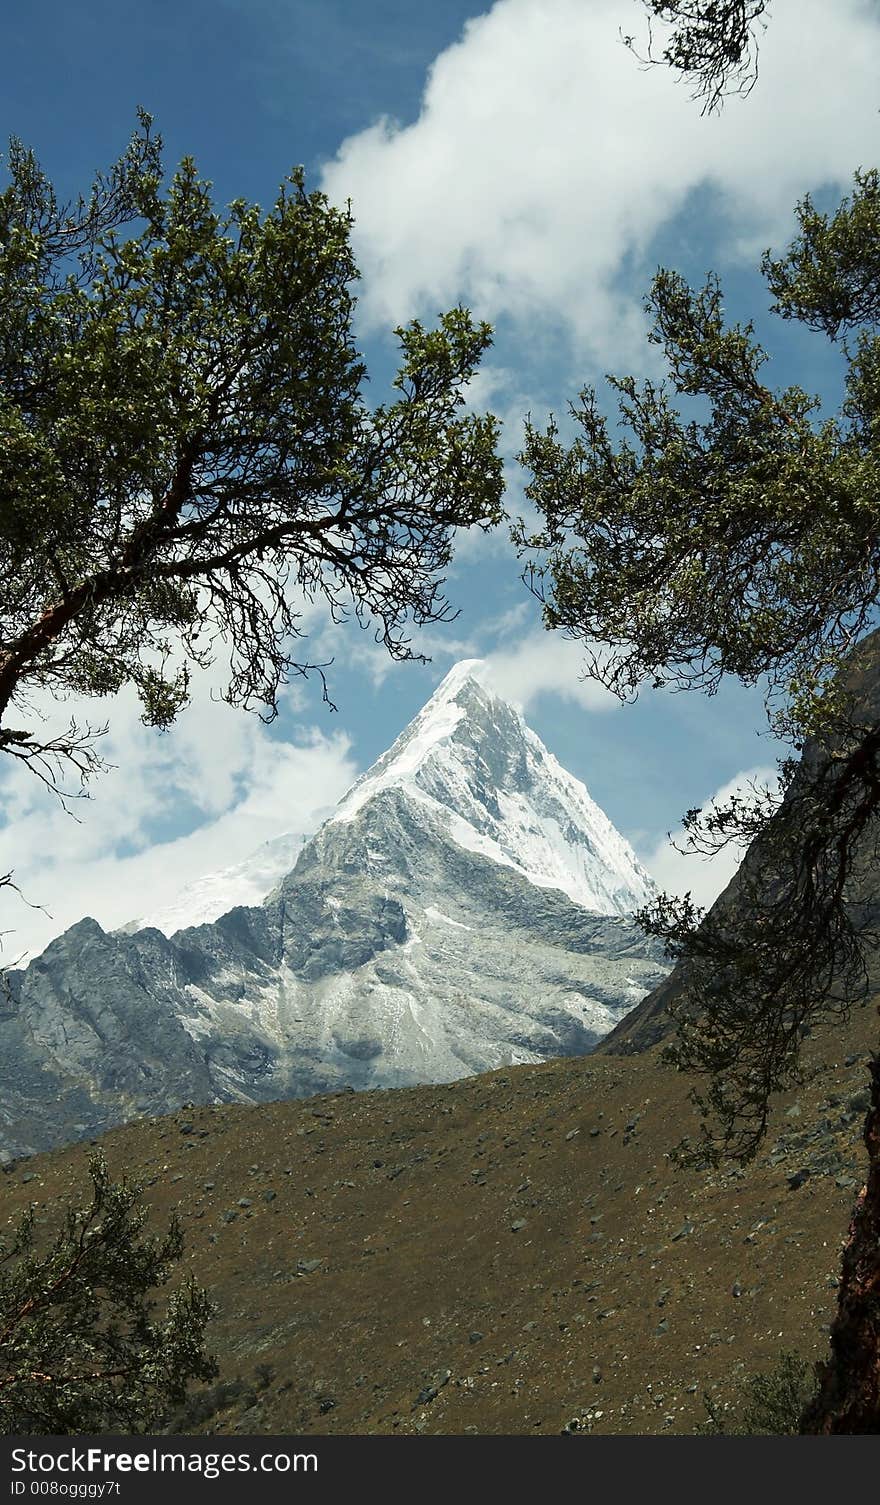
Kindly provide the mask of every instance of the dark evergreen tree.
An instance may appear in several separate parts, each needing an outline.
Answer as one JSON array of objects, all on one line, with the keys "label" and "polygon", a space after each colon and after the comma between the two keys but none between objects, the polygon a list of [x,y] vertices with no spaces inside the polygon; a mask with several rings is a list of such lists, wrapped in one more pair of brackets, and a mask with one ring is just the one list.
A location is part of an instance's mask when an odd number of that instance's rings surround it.
[{"label": "dark evergreen tree", "polygon": [[33,1208],[23,1217],[14,1235],[0,1240],[0,1429],[5,1433],[71,1434],[116,1431],[139,1433],[155,1431],[168,1407],[183,1402],[190,1380],[210,1380],[218,1370],[204,1348],[205,1327],[215,1308],[204,1291],[190,1279],[178,1285],[159,1314],[152,1292],[168,1283],[184,1246],[179,1224],[173,1219],[165,1236],[143,1234],[146,1212],[139,1202],[141,1187],[125,1178],[113,1183],[101,1153],[91,1158],[92,1200],[86,1207],[68,1209],[55,1236],[37,1224]]}]

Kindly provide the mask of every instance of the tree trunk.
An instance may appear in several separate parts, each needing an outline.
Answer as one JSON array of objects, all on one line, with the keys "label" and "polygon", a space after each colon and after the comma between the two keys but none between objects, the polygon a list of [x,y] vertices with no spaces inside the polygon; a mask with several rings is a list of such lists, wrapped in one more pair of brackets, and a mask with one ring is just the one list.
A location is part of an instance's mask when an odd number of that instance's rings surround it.
[{"label": "tree trunk", "polygon": [[831,1358],[818,1369],[819,1391],[802,1416],[801,1432],[809,1434],[880,1434],[880,1055],[871,1060],[871,1101],[865,1124],[864,1136],[868,1154],[868,1179],[858,1198],[843,1253],[837,1312],[831,1331]]}]

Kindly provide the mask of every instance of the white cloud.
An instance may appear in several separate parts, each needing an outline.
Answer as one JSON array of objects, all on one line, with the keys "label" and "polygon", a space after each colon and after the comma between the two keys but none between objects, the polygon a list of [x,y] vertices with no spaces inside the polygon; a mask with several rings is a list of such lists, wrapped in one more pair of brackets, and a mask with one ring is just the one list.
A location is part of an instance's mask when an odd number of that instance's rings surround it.
[{"label": "white cloud", "polygon": [[[34,778],[18,766],[0,768],[0,794],[5,822],[0,828],[0,873],[12,869],[26,900],[42,905],[49,915],[27,907],[10,889],[0,890],[0,925],[5,965],[12,965],[25,951],[35,955],[55,936],[87,914],[109,929],[159,907],[183,885],[215,869],[238,863],[268,838],[287,832],[310,834],[357,775],[347,736],[304,727],[296,742],[280,741],[256,718],[210,698],[211,676],[201,678],[192,704],[165,735],[141,726],[135,695],[126,690],[105,704],[112,728],[101,750],[113,767],[92,781],[92,797],[76,806],[79,821],[71,819]],[[84,719],[94,714],[96,701],[64,707]]]},{"label": "white cloud", "polygon": [[639,294],[621,286],[621,269],[644,264],[652,240],[699,189],[710,191],[720,254],[746,255],[790,232],[792,205],[803,192],[827,184],[846,184],[875,141],[880,32],[874,0],[776,0],[762,47],[760,82],[747,101],[730,100],[720,117],[702,118],[685,85],[668,68],[640,69],[620,40],[619,31],[637,28],[631,0],[499,0],[487,14],[467,22],[461,40],[438,56],[429,73],[418,120],[403,128],[387,117],[344,142],[324,173],[323,187],[338,204],[351,199],[356,220],[354,244],[363,274],[361,313],[368,327],[385,327],[419,312],[431,317],[460,297],[493,322],[505,314],[528,322],[535,341],[554,323],[571,334],[576,351],[616,367],[633,351],[644,362]]},{"label": "white cloud", "polygon": [[[728,884],[741,864],[745,848],[732,843],[711,857],[678,850],[670,836],[651,849],[639,851],[640,859],[663,890],[682,896],[690,892],[695,903],[708,908]],[[715,792],[704,804],[722,805],[734,795],[747,796],[755,786],[778,787],[778,776],[776,768],[760,765],[739,773]],[[684,836],[680,833],[673,839],[683,843]]]},{"label": "white cloud", "polygon": [[597,681],[582,678],[584,671],[584,652],[581,644],[554,633],[538,629],[509,645],[498,649],[487,656],[480,674],[486,685],[525,713],[537,697],[543,694],[554,694],[591,711],[608,711],[620,703],[613,694]]}]

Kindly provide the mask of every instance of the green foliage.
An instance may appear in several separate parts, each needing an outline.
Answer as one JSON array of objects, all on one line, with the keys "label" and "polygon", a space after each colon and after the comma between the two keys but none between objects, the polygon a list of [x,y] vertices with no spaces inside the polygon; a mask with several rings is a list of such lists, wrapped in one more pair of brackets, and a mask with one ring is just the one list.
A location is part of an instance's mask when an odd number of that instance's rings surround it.
[{"label": "green foliage", "polygon": [[709,1419],[696,1430],[703,1435],[798,1435],[801,1431],[801,1418],[816,1389],[812,1367],[795,1353],[783,1353],[772,1370],[752,1376],[746,1383],[741,1403],[731,1411],[719,1407],[708,1394],[703,1397]]},{"label": "green foliage", "polygon": [[[875,371],[880,365],[880,339],[875,328],[862,326],[840,417],[817,421],[818,400],[795,387],[772,393],[759,377],[767,358],[750,325],[727,327],[717,278],[695,292],[676,272],[660,271],[646,305],[652,317],[651,340],[662,349],[675,393],[704,407],[706,418],[684,418],[664,385],[612,377],[623,439],[616,443],[593,389],[586,388],[572,414],[582,433],[567,447],[553,422],[543,433],[528,424],[522,460],[532,475],[527,492],[545,522],[533,535],[516,534],[521,548],[543,550],[550,557],[534,571],[548,626],[609,650],[593,657],[596,674],[621,696],[632,696],[643,681],[695,685],[712,693],[728,673],[751,685],[765,678],[781,708],[778,728],[800,738],[822,730],[829,719],[829,685],[871,617],[880,558],[877,533],[878,452]],[[870,175],[834,219],[835,236],[819,237],[809,203],[800,206],[804,236],[782,261],[765,263],[778,304],[812,323],[823,315],[838,328],[878,312],[854,283],[851,222],[846,240],[840,222],[865,221],[866,199],[877,191]],[[876,254],[873,235],[865,232],[863,274],[868,281]]]},{"label": "green foliage", "polygon": [[11,1238],[0,1240],[0,1430],[6,1433],[148,1432],[155,1429],[168,1406],[183,1403],[191,1379],[209,1380],[217,1373],[216,1364],[204,1351],[204,1331],[215,1307],[191,1278],[178,1285],[159,1315],[151,1292],[167,1283],[182,1252],[182,1232],[174,1219],[164,1237],[142,1234],[146,1213],[138,1203],[141,1189],[131,1181],[111,1182],[102,1154],[91,1158],[92,1200],[88,1206],[68,1210],[54,1239],[42,1233],[31,1208]]},{"label": "green foliage", "polygon": [[[706,918],[690,898],[663,896],[638,916],[682,965],[677,1037],[667,1054],[684,1070],[709,1074],[708,1090],[694,1095],[708,1122],[699,1157],[712,1159],[721,1148],[744,1160],[754,1153],[765,1131],[771,1093],[798,1080],[800,1039],[813,1017],[838,1017],[868,990],[863,944],[876,917],[855,892],[856,864],[875,861],[880,788],[880,725],[864,693],[880,586],[880,297],[877,280],[880,185],[876,172],[862,172],[834,216],[823,216],[805,199],[798,208],[800,234],[781,258],[764,257],[764,269],[778,312],[840,341],[848,366],[839,414],[820,418],[819,401],[796,386],[774,391],[765,382],[766,356],[750,324],[728,324],[717,277],[695,291],[676,272],[659,271],[648,299],[652,339],[666,359],[668,383],[609,377],[619,407],[614,430],[590,388],[572,409],[576,437],[566,444],[555,421],[542,431],[527,423],[522,461],[531,476],[526,491],[542,520],[536,531],[514,530],[548,626],[585,643],[588,671],[626,700],[646,683],[714,692],[726,676],[764,686],[771,728],[806,756],[802,769],[790,755],[780,761],[780,792],[687,813],[687,844],[708,853],[729,842],[756,843],[731,895]],[[865,643],[865,664],[853,649]]]},{"label": "green foliage", "polygon": [[268,212],[238,199],[221,213],[188,157],[164,188],[159,146],[144,115],[128,152],[83,201],[62,207],[32,154],[13,142],[8,158],[9,184],[0,195],[0,718],[0,748],[32,763],[80,755],[80,772],[89,773],[89,732],[52,742],[8,726],[8,715],[36,689],[103,697],[133,683],[148,724],[167,727],[187,700],[190,668],[208,665],[220,645],[230,661],[227,700],[273,717],[280,685],[313,667],[296,652],[304,606],[322,601],[335,621],[353,614],[399,660],[413,657],[406,629],[449,616],[442,586],[456,528],[497,524],[503,487],[495,418],[464,412],[464,391],[491,339],[490,330],[457,307],[431,331],[416,322],[397,331],[402,357],[394,401],[370,407],[362,394],[366,371],[352,339],[354,264],[350,244],[351,219],[292,172]]},{"label": "green foliage", "polygon": [[[269,1389],[276,1375],[275,1367],[267,1363],[259,1363],[254,1366],[253,1379],[249,1380],[240,1375],[219,1381],[213,1385],[200,1387],[189,1395],[182,1406],[173,1410],[165,1419],[165,1431],[174,1434],[187,1434],[204,1429],[206,1422],[213,1422],[212,1431],[229,1432],[234,1422],[221,1414],[233,1409],[238,1417],[260,1405],[261,1398]],[[253,1421],[253,1429],[258,1432],[264,1429],[259,1421]]]},{"label": "green foliage", "polygon": [[[872,618],[880,566],[877,439],[880,420],[880,294],[877,283],[880,186],[874,172],[857,174],[854,192],[829,221],[806,198],[798,208],[801,235],[778,261],[767,255],[763,264],[779,312],[836,337],[856,333],[849,357],[845,399],[838,417],[818,420],[819,399],[794,386],[774,393],[760,379],[767,357],[750,324],[727,326],[717,277],[695,291],[676,272],[658,272],[646,304],[653,321],[650,338],[664,353],[670,385],[608,377],[617,396],[621,439],[616,442],[593,389],[586,388],[571,413],[581,433],[566,446],[554,421],[543,433],[527,423],[522,461],[532,476],[527,491],[544,522],[531,536],[520,525],[516,537],[522,549],[548,555],[532,572],[548,626],[604,648],[593,659],[594,672],[621,696],[634,695],[643,681],[699,686],[711,694],[729,673],[750,685],[766,678],[780,731],[797,738],[824,733],[840,719],[838,670]],[[705,418],[684,417],[670,396],[670,387]]]},{"label": "green foliage", "polygon": [[[768,252],[763,259],[763,270],[776,301],[775,310],[785,318],[796,318],[833,339],[841,333],[880,319],[880,180],[876,169],[854,173],[855,192],[844,199],[832,217],[817,211],[808,195],[801,203],[797,214],[801,232],[785,257],[775,261]],[[853,413],[866,417],[866,409],[877,415],[876,389],[866,399],[857,397]],[[860,373],[859,362],[849,376]]]}]

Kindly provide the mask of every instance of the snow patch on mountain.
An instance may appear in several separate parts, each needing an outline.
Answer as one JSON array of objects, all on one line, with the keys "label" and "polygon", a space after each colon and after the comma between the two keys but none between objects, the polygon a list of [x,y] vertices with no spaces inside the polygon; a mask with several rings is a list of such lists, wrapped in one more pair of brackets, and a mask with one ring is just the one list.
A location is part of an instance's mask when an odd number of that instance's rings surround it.
[{"label": "snow patch on mountain", "polygon": [[211,922],[238,906],[258,906],[292,868],[306,838],[301,835],[288,832],[267,841],[242,862],[202,876],[181,888],[165,905],[120,927],[120,933],[131,933],[150,927],[158,929],[168,937],[185,928]]},{"label": "snow patch on mountain", "polygon": [[462,930],[469,930],[473,928],[465,924],[450,917],[441,911],[436,906],[430,905],[425,908],[424,913],[428,919],[438,923]]}]

